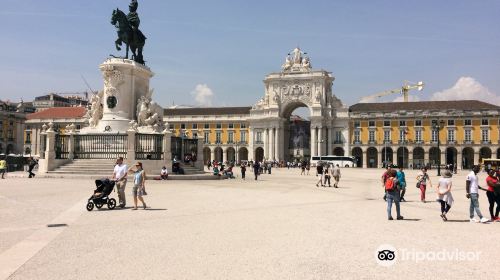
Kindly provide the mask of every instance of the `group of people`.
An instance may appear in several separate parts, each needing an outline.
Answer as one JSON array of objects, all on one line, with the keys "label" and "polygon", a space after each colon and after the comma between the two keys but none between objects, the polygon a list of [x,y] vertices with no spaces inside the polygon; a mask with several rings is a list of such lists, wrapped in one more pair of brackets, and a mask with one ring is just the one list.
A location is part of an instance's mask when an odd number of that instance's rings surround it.
[{"label": "group of people", "polygon": [[133,166],[129,168],[123,161],[123,157],[119,157],[116,161],[113,173],[111,179],[115,181],[118,194],[119,203],[119,207],[124,208],[126,204],[125,187],[126,187],[128,174],[133,174],[133,181],[134,185],[132,189],[132,193],[134,201],[134,206],[132,210],[138,210],[138,200],[142,203],[143,209],[148,208],[143,198],[144,195],[147,195],[145,187],[146,173],[141,162],[138,162]]},{"label": "group of people", "polygon": [[[38,166],[38,161],[33,157],[29,157],[27,161],[28,170],[27,170],[29,179],[30,178],[34,178],[36,174],[33,171],[37,164]],[[5,156],[1,156],[0,159],[0,169],[1,179],[5,179],[5,174],[7,171],[7,163],[6,158]]]},{"label": "group of people", "polygon": [[316,184],[316,188],[320,186],[325,187],[328,182],[328,187],[331,187],[331,179],[333,176],[334,182],[333,186],[337,189],[339,183],[341,174],[339,165],[337,163],[334,167],[333,164],[319,162],[316,167],[316,176],[319,177],[319,178]]},{"label": "group of people", "polygon": [[[484,223],[492,221],[500,221],[499,215],[500,211],[500,171],[493,170],[489,170],[486,180],[487,189],[480,186],[478,175],[481,166],[475,165],[467,176],[465,184],[466,188],[466,196],[470,201],[469,210],[470,222],[479,222]],[[406,180],[403,168],[400,167],[397,171],[389,165],[382,176],[382,184],[385,191],[384,200],[387,200],[387,213],[389,221],[394,219],[391,214],[392,204],[395,204],[397,217],[398,220],[403,219],[400,209],[400,201],[406,201],[404,197],[406,190]],[[452,191],[453,181],[452,183],[453,169],[446,169],[442,172],[442,176],[435,186],[437,199],[440,205],[440,216],[443,221],[448,221],[447,216],[454,202]],[[416,179],[417,181],[416,186],[420,192],[420,199],[422,203],[426,203],[426,192],[428,187],[432,189],[433,187],[431,180],[426,168],[422,168]],[[479,190],[485,191],[488,199],[490,219],[484,217],[479,208]],[[474,218],[476,214],[478,219]]]}]

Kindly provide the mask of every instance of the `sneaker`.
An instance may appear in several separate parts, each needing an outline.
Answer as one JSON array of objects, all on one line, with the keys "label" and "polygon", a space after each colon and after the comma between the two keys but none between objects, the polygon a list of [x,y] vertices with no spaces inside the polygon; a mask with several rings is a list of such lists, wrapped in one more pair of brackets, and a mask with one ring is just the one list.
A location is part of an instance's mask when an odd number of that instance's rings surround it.
[{"label": "sneaker", "polygon": [[400,198],[401,203],[402,202],[406,202],[407,201],[403,198]]},{"label": "sneaker", "polygon": [[445,213],[441,214],[441,216],[442,220],[443,218],[443,221],[447,221],[447,218]]},{"label": "sneaker", "polygon": [[500,217],[494,217],[493,221],[500,221]]},{"label": "sneaker", "polygon": [[481,224],[482,223],[486,223],[491,221],[490,220],[484,217],[480,219]]},{"label": "sneaker", "polygon": [[474,218],[471,218],[470,221],[472,223],[478,223],[479,221]]},{"label": "sneaker", "polygon": [[393,220],[393,217],[392,216],[387,219],[389,220]]},{"label": "sneaker", "polygon": [[398,218],[397,216],[397,220],[403,220],[405,218],[403,216],[399,216]]}]

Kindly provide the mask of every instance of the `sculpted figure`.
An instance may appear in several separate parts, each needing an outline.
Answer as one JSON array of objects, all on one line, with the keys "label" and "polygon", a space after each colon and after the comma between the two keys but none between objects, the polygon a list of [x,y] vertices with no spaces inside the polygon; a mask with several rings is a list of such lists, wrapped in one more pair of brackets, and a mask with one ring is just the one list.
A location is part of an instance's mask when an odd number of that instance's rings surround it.
[{"label": "sculpted figure", "polygon": [[286,56],[285,61],[285,62],[282,66],[282,70],[285,71],[290,70],[292,66],[292,63],[289,56]]}]

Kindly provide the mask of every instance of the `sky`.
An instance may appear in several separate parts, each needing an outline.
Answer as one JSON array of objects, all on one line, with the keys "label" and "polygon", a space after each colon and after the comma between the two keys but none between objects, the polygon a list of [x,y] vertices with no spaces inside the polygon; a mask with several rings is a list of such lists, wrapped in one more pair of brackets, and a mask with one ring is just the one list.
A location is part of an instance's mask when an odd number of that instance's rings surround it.
[{"label": "sky", "polygon": [[[147,37],[144,55],[147,64],[155,74],[151,81],[151,87],[155,89],[154,99],[163,106],[180,105],[213,106],[251,106],[264,95],[263,80],[267,74],[279,71],[287,53],[298,46],[309,55],[313,69],[325,69],[334,75],[333,93],[347,105],[355,104],[364,96],[400,87],[405,80],[425,83],[424,91],[411,93],[411,100],[443,100],[476,98],[500,105],[500,1],[488,0],[427,0],[329,1],[325,0],[295,1],[270,0],[238,1],[232,0],[196,1],[175,1],[139,0],[140,28]],[[78,1],[56,0],[0,0],[3,27],[0,37],[0,99],[16,102],[22,98],[26,100],[51,92],[79,92],[87,90],[82,75],[94,90],[102,89],[103,83],[98,66],[110,55],[125,55],[115,50],[116,31],[110,20],[113,9],[128,10],[128,0],[94,0]],[[393,95],[373,101],[394,101],[399,96]]]}]

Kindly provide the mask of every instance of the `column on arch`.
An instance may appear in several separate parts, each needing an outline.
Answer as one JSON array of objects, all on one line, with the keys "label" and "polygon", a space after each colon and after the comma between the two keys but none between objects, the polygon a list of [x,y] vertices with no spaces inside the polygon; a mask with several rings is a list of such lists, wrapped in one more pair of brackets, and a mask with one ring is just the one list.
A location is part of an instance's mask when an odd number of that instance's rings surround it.
[{"label": "column on arch", "polygon": [[223,163],[227,162],[227,149],[229,148],[225,147],[223,149]]},{"label": "column on arch", "polygon": [[264,131],[264,140],[263,138],[264,146],[263,144],[264,152],[264,158],[266,159],[270,158],[269,149],[268,150],[269,140],[269,130],[266,128]]},{"label": "column on arch", "polygon": [[318,140],[317,138],[318,146],[318,155],[323,156],[324,154],[324,141],[323,132],[324,128],[323,127],[319,127],[318,130]]},{"label": "column on arch", "polygon": [[317,144],[316,131],[316,127],[312,126],[311,127],[311,136],[310,141],[311,153],[311,157],[313,156],[317,156]]},{"label": "column on arch", "polygon": [[275,128],[270,128],[270,135],[271,141],[270,139],[269,149],[270,153],[269,156],[271,160],[275,159],[275,141],[276,143],[275,134]]},{"label": "column on arch", "polygon": [[280,146],[281,134],[280,129],[279,127],[275,129],[275,148],[274,159],[279,161],[280,159],[281,161],[280,154]]}]

